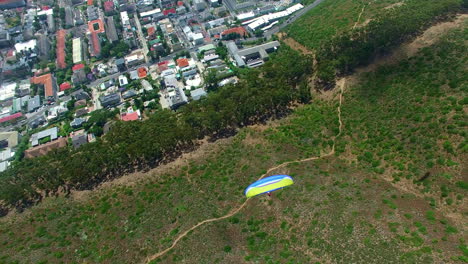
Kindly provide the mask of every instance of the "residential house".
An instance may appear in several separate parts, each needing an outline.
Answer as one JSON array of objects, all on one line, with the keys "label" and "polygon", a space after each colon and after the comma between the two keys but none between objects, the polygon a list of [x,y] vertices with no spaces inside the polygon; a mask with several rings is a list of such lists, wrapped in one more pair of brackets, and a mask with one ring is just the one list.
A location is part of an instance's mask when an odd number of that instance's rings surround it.
[{"label": "residential house", "polygon": [[116,105],[120,103],[121,101],[120,95],[117,93],[112,93],[114,94],[104,95],[106,96],[101,96],[99,99],[103,107],[111,107]]},{"label": "residential house", "polygon": [[201,96],[202,97],[208,96],[207,95],[206,91],[202,88],[197,88],[199,89],[196,89],[190,92],[190,94],[193,100],[200,100]]},{"label": "residential house", "polygon": [[70,126],[75,129],[81,127],[82,125],[82,124],[86,122],[86,119],[84,118],[75,118],[71,123],[70,121]]},{"label": "residential house", "polygon": [[72,142],[72,144],[75,149],[78,148],[83,145],[88,143],[88,137],[87,133],[83,132],[72,136],[71,140]]}]

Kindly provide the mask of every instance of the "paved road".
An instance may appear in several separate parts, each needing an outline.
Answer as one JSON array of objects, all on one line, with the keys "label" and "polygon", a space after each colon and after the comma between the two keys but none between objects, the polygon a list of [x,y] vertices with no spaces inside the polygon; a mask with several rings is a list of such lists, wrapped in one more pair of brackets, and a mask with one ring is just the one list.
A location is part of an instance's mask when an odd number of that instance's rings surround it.
[{"label": "paved road", "polygon": [[149,51],[148,47],[147,42],[142,31],[141,25],[139,20],[135,15],[135,19],[134,19],[137,29],[137,31],[138,37],[143,48],[144,58],[145,56],[145,62],[149,63],[149,59],[147,55]]},{"label": "paved road", "polygon": [[277,25],[266,31],[264,33],[262,37],[253,37],[245,39],[241,39],[240,41],[242,42],[246,42],[255,41],[261,38],[264,38],[271,39],[272,36],[280,31],[290,24],[294,22],[300,17],[305,14],[309,11],[314,8],[325,0],[316,0],[315,2],[311,4],[300,10],[287,19],[283,24]]},{"label": "paved road", "polygon": [[234,5],[231,1],[233,0],[224,0],[223,3],[228,10],[230,12],[231,16],[235,17],[236,15],[234,7]]}]

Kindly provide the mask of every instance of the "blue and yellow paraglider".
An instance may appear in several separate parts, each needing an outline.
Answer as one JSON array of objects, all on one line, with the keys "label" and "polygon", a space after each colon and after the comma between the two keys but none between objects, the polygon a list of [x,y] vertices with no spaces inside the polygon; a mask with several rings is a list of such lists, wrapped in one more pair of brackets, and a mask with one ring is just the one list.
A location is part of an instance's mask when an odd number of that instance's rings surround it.
[{"label": "blue and yellow paraglider", "polygon": [[270,176],[263,179],[257,181],[253,183],[246,188],[244,192],[247,198],[249,198],[257,195],[266,193],[269,194],[273,191],[281,189],[294,183],[292,177],[285,175],[273,175],[275,176]]}]

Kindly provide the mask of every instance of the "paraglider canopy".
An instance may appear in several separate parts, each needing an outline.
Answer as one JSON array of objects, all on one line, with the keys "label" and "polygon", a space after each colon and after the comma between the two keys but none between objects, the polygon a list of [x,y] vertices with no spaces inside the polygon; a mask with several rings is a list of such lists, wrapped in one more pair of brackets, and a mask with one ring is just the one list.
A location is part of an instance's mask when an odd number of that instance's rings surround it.
[{"label": "paraglider canopy", "polygon": [[269,193],[276,190],[280,189],[293,184],[294,183],[292,177],[291,177],[287,175],[273,175],[275,176],[270,176],[263,179],[257,181],[248,186],[245,190],[244,193],[248,199],[249,198],[260,194],[266,193]]}]

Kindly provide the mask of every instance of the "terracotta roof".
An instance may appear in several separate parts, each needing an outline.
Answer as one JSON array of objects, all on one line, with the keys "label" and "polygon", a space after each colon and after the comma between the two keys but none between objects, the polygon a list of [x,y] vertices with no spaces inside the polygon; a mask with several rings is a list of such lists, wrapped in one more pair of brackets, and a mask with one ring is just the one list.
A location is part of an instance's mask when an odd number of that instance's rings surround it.
[{"label": "terracotta roof", "polygon": [[65,41],[66,31],[62,29],[57,31],[57,44],[56,48],[57,58],[57,64],[58,68],[62,69],[66,68],[65,55]]},{"label": "terracotta roof", "polygon": [[64,147],[67,145],[67,139],[65,138],[58,138],[58,139],[48,143],[34,147],[24,151],[26,158],[30,158],[37,157],[45,155],[52,150],[55,149],[59,148]]},{"label": "terracotta roof", "polygon": [[[101,19],[97,19],[88,22],[88,28],[91,33],[101,33],[105,32],[104,24],[103,23]],[[95,30],[93,25],[95,24],[98,24],[98,29]]]},{"label": "terracotta roof", "polygon": [[87,5],[89,6],[93,5],[93,0],[87,0]]},{"label": "terracotta roof", "polygon": [[243,27],[239,26],[241,27],[237,27],[229,29],[226,30],[221,33],[221,36],[227,35],[232,33],[236,33],[240,35],[242,37],[247,35],[247,32]]},{"label": "terracotta roof", "polygon": [[177,4],[179,6],[183,6],[184,5],[183,1],[178,1]]},{"label": "terracotta roof", "polygon": [[84,68],[86,66],[83,64],[77,64],[73,66],[72,69],[74,71],[76,71]]},{"label": "terracotta roof", "polygon": [[91,41],[93,49],[93,56],[98,56],[100,54],[101,50],[100,42],[98,37],[97,33],[93,32],[91,35]]},{"label": "terracotta roof", "polygon": [[184,58],[179,58],[181,59],[177,59],[177,65],[181,68],[183,68],[189,66],[189,64],[188,59]]},{"label": "terracotta roof", "polygon": [[49,74],[42,75],[38,77],[35,76],[31,78],[31,82],[35,84],[40,84],[44,85],[45,97],[52,97],[55,95],[53,85],[52,75],[51,73],[47,73]]},{"label": "terracotta roof", "polygon": [[59,87],[61,92],[62,91],[63,91],[71,88],[71,84],[67,82],[62,83]]},{"label": "terracotta roof", "polygon": [[140,68],[138,68],[138,74],[139,78],[143,78],[147,76],[147,72],[146,68],[142,67]]},{"label": "terracotta roof", "polygon": [[136,112],[132,112],[134,113],[123,113],[121,116],[122,121],[135,121],[139,119],[138,113]]},{"label": "terracotta roof", "polygon": [[149,27],[147,30],[148,35],[150,36],[154,35],[155,31],[155,28],[153,27]]},{"label": "terracotta roof", "polygon": [[4,117],[0,119],[0,123],[2,123],[10,121],[20,117],[24,115],[21,113],[15,113],[15,114]]}]

